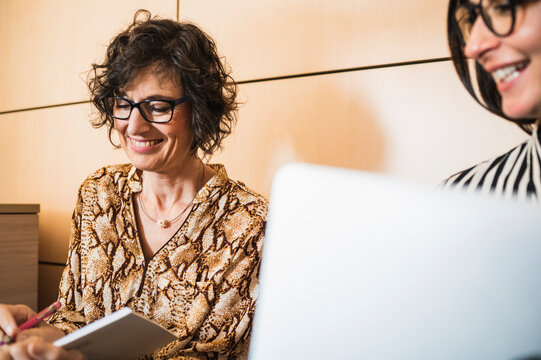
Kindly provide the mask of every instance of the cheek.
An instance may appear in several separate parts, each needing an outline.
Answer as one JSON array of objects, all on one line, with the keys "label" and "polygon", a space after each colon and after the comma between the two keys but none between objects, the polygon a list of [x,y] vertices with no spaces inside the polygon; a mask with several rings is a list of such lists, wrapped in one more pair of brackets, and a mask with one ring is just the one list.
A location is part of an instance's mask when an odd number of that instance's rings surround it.
[{"label": "cheek", "polygon": [[129,122],[125,121],[123,122],[115,119],[114,121],[113,128],[120,134],[121,134],[126,130],[128,123]]},{"label": "cheek", "polygon": [[[125,134],[128,123],[115,120],[113,127],[114,131],[113,130],[113,138],[117,137],[118,141],[117,144],[121,145],[123,147],[127,146],[126,145],[126,141]],[[115,136],[114,132],[116,132]]]},{"label": "cheek", "polygon": [[191,117],[188,111],[183,112],[175,113],[173,118],[170,123],[171,127],[170,128],[172,134],[171,135],[178,138],[189,138],[189,139],[193,138],[193,131],[191,125]]},{"label": "cheek", "polygon": [[531,56],[538,56],[541,49],[541,2],[538,2],[529,6],[528,8],[524,9],[522,13],[517,13],[517,17],[515,27],[515,33],[511,35],[515,41],[512,45],[516,45],[517,48]]}]

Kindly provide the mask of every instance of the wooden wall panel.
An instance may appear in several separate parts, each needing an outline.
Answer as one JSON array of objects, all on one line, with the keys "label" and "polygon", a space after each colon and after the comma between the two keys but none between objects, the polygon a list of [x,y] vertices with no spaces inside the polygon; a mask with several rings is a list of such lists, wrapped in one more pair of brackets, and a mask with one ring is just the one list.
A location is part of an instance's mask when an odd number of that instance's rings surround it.
[{"label": "wooden wall panel", "polygon": [[39,288],[38,304],[38,308],[42,309],[53,303],[57,299],[58,295],[58,289],[62,272],[64,268],[63,266],[44,264],[40,264],[39,267],[38,290]]},{"label": "wooden wall panel", "polygon": [[255,1],[233,0],[229,1],[211,0],[180,0],[180,18],[193,21],[203,26],[217,41],[221,52],[232,66],[234,77],[237,81],[275,76],[415,60],[448,56],[445,32],[445,23],[447,0],[420,0],[416,1],[372,0],[354,1],[350,0],[265,0]]},{"label": "wooden wall panel", "polygon": [[122,150],[114,150],[108,141],[105,129],[94,130],[88,122],[90,104],[79,105],[0,115],[0,123],[10,125],[4,127],[0,144],[0,203],[41,203],[40,222],[40,237],[39,260],[44,261],[65,263],[66,252],[68,243],[70,218],[75,204],[78,186],[90,172],[102,166],[112,163],[128,162]]},{"label": "wooden wall panel", "polygon": [[272,177],[279,166],[292,161],[301,161],[380,172],[403,178],[437,184],[451,174],[505,151],[526,138],[525,134],[515,126],[487,112],[471,99],[459,82],[450,63],[446,62],[362,71],[241,85],[241,98],[246,103],[241,109],[239,122],[232,136],[226,140],[224,152],[215,156],[213,160],[226,163],[232,177],[244,180],[248,185],[264,194],[269,194]]},{"label": "wooden wall panel", "polygon": [[[212,161],[224,162],[231,177],[243,180],[251,187],[268,196],[273,175],[280,166],[290,161],[301,161],[373,171],[436,184],[451,174],[504,151],[526,138],[519,129],[485,112],[466,94],[448,62],[442,62],[245,84],[240,86],[240,97],[244,102],[234,134],[226,140],[224,152],[216,155]],[[417,61],[448,56],[445,37],[445,14],[447,0],[419,0],[415,2],[388,0],[266,0],[256,1],[179,0],[181,17],[200,24],[217,40],[219,51],[230,61],[236,81],[409,61]],[[162,16],[175,18],[177,0],[137,0],[78,2],[62,0],[0,1],[0,80],[0,111],[67,103],[88,98],[83,79],[90,63],[100,58],[110,37],[131,21],[135,9],[145,7]],[[88,122],[89,104],[0,115],[3,133],[0,147],[0,203],[40,203],[40,261],[65,264],[69,235],[69,224],[79,184],[93,170],[103,165],[128,161],[121,150],[113,150],[104,131],[92,129]],[[40,268],[40,307],[53,300],[62,266],[42,264]]]},{"label": "wooden wall panel", "polygon": [[0,78],[2,82],[0,89],[0,112],[9,110],[85,100],[87,96],[87,90],[83,80],[93,61],[100,60],[111,37],[131,22],[134,12],[139,8],[147,8],[157,15],[176,18],[177,0],[142,0],[118,1],[96,0],[92,1],[44,0],[9,0],[0,2]]},{"label": "wooden wall panel", "polygon": [[[232,177],[243,180],[256,190],[268,196],[273,175],[279,166],[294,160],[380,172],[411,179],[437,183],[450,174],[504,151],[525,138],[519,129],[485,112],[463,90],[448,62],[328,75],[242,85],[240,96],[244,103],[240,111],[238,124],[232,136],[226,140],[224,152],[218,154],[211,160],[225,163]],[[122,150],[113,150],[104,131],[92,129],[88,123],[89,104],[61,108],[0,115],[0,120],[11,124],[5,130],[4,141],[0,142],[1,166],[8,171],[0,172],[0,201],[41,203],[40,260],[64,263],[69,235],[69,221],[79,184],[93,170],[105,164],[127,162]]]},{"label": "wooden wall panel", "polygon": [[38,261],[38,214],[0,214],[0,303],[9,303],[24,304],[35,310],[37,305],[38,279],[37,275]]}]

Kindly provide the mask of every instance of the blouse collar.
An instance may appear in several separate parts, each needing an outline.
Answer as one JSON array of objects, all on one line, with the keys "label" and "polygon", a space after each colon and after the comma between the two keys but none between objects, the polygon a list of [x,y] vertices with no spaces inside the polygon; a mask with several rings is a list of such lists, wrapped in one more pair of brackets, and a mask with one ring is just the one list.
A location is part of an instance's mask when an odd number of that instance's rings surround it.
[{"label": "blouse collar", "polygon": [[[214,195],[221,188],[228,182],[228,176],[224,166],[221,164],[206,164],[215,171],[215,175],[201,188],[194,199],[193,203],[200,203]],[[142,179],[135,166],[132,165],[128,173],[128,187],[132,194],[135,193],[141,192],[142,188]]]}]

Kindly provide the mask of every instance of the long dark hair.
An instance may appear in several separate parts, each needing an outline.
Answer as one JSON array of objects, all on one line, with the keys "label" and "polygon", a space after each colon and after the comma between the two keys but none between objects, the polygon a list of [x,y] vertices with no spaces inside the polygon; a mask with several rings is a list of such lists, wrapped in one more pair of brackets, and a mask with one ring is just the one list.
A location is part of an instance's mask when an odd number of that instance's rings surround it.
[{"label": "long dark hair", "polygon": [[[464,49],[459,30],[455,24],[454,15],[456,8],[463,0],[450,0],[448,9],[447,20],[447,25],[448,43],[453,63],[457,73],[462,83],[473,98],[482,106],[491,112],[501,117],[514,123],[531,135],[536,119],[529,118],[515,119],[510,118],[503,113],[501,106],[502,101],[501,96],[497,90],[496,84],[491,76],[475,61],[474,74],[471,73],[467,58],[464,53]],[[472,75],[474,76],[477,83],[479,96],[475,91],[472,81]]]},{"label": "long dark hair", "polygon": [[192,106],[192,117],[191,126],[195,136],[191,148],[192,154],[196,154],[199,149],[206,155],[210,155],[216,150],[221,148],[222,140],[230,133],[235,122],[238,105],[236,101],[237,87],[218,55],[215,42],[197,26],[193,24],[154,17],[147,10],[138,10],[135,14],[133,24],[113,38],[108,47],[103,63],[93,64],[87,83],[91,93],[91,101],[98,111],[98,117],[92,121],[94,127],[107,126],[110,142],[114,123],[105,100],[131,81],[139,71],[151,65],[155,65],[157,71],[170,77],[174,82],[181,84]]}]

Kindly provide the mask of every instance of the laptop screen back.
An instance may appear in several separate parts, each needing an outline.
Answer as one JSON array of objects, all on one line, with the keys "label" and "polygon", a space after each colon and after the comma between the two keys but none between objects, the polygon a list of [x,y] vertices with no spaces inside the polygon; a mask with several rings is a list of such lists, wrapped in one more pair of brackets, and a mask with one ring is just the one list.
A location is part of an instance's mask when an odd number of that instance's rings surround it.
[{"label": "laptop screen back", "polygon": [[273,184],[261,273],[260,290],[253,330],[250,359],[493,359],[524,359],[541,353],[541,210],[535,206],[458,193],[449,193],[364,172],[304,164],[290,164],[278,172]]}]

